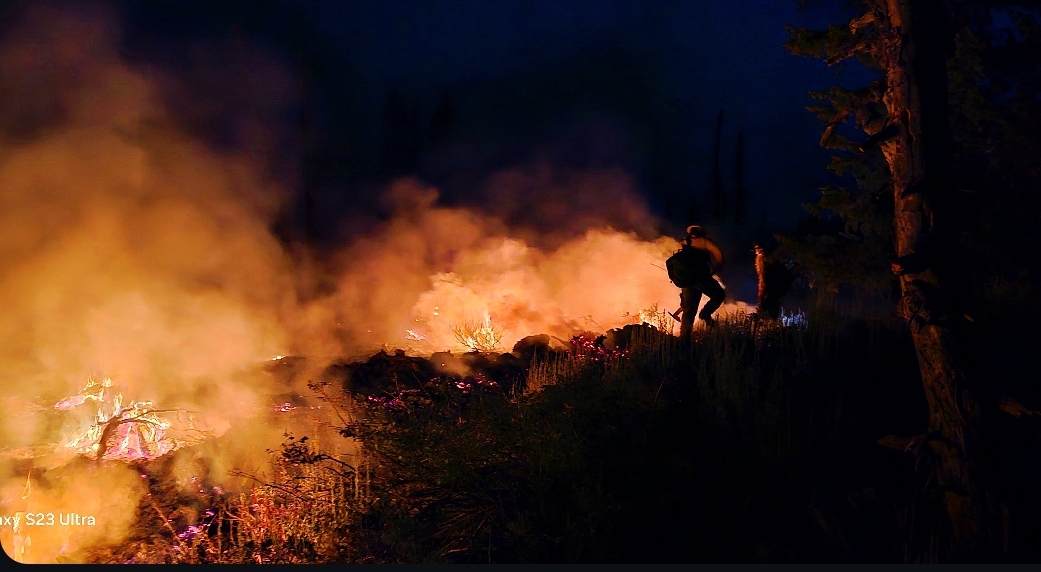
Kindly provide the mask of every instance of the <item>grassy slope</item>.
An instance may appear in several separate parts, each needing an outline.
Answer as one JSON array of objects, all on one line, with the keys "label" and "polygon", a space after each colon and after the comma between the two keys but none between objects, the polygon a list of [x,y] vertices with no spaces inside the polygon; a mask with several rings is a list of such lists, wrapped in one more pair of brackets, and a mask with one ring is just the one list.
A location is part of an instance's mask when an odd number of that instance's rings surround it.
[{"label": "grassy slope", "polygon": [[[727,322],[684,350],[674,338],[645,333],[634,336],[628,357],[596,361],[576,356],[529,370],[527,394],[512,398],[495,386],[473,386],[465,392],[450,381],[433,381],[403,396],[395,407],[365,405],[351,431],[367,447],[368,467],[358,476],[328,460],[310,464],[298,447],[285,457],[286,476],[277,484],[322,502],[304,502],[272,486],[264,489],[268,502],[279,511],[280,532],[258,531],[256,514],[196,545],[191,557],[175,554],[173,560],[238,561],[475,562],[887,562],[942,560],[943,526],[930,511],[927,459],[881,447],[876,441],[887,434],[912,435],[924,426],[925,410],[913,349],[901,323],[811,315],[808,328],[753,330],[752,322]],[[246,506],[253,501],[228,501],[229,514],[252,515]],[[338,488],[325,486],[336,471],[345,476]],[[151,546],[156,556],[165,552],[158,541]]]}]

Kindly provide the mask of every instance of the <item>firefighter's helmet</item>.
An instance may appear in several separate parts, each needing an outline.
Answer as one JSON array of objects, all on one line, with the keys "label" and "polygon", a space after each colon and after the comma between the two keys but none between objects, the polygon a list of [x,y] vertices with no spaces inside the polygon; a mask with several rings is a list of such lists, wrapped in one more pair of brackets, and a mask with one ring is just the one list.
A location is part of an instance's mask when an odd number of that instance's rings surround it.
[{"label": "firefighter's helmet", "polygon": [[686,232],[687,237],[695,237],[699,238],[707,236],[702,226],[695,224],[687,227]]}]

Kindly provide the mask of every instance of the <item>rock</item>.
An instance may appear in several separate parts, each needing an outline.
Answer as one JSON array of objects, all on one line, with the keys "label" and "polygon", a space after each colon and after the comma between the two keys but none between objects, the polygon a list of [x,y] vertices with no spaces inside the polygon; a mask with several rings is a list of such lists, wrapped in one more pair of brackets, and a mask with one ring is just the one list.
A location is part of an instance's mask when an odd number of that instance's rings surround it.
[{"label": "rock", "polygon": [[438,374],[432,362],[424,358],[407,356],[403,350],[396,350],[393,356],[382,350],[364,362],[334,365],[327,368],[324,377],[331,378],[339,378],[345,390],[360,395],[367,395],[396,393],[405,389],[421,389],[422,385]]},{"label": "rock", "polygon": [[635,339],[643,341],[649,341],[659,337],[663,337],[668,336],[649,324],[642,323],[640,324],[630,324],[620,328],[610,330],[606,333],[603,347],[610,350],[623,351],[629,349]]},{"label": "rock", "polygon": [[528,336],[518,341],[513,347],[512,354],[526,367],[530,366],[534,358],[540,360],[556,356],[565,356],[569,353],[570,349],[566,344],[546,334]]},{"label": "rock", "polygon": [[435,353],[431,355],[430,360],[437,371],[441,373],[456,375],[464,375],[468,368],[459,355],[455,354],[449,351]]},{"label": "rock", "polygon": [[505,391],[510,394],[523,389],[522,385],[526,375],[525,363],[511,353],[495,354],[487,354],[475,352],[471,352],[460,357],[462,362],[468,366],[471,375],[481,375],[487,380],[496,382]]}]

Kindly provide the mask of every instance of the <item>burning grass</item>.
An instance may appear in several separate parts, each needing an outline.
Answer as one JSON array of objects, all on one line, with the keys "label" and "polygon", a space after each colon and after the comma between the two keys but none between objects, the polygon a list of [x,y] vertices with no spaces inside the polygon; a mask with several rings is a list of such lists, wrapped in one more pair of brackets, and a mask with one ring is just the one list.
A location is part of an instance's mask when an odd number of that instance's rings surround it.
[{"label": "burning grass", "polygon": [[[381,352],[360,363],[334,364],[309,386],[323,407],[279,399],[269,416],[319,415],[328,431],[311,437],[287,435],[266,469],[234,473],[252,484],[233,493],[224,490],[220,473],[200,474],[187,485],[175,482],[179,456],[193,450],[187,446],[154,458],[81,457],[81,462],[130,465],[148,486],[125,539],[117,543],[97,544],[61,557],[80,562],[257,563],[582,562],[791,562],[936,561],[943,523],[925,509],[940,492],[919,478],[912,460],[876,444],[880,435],[913,431],[919,418],[915,355],[901,324],[811,314],[793,320],[765,321],[745,312],[723,318],[715,329],[696,328],[694,343],[685,345],[659,325],[635,324],[602,334],[582,333],[566,342],[539,335],[522,341],[512,354],[440,352],[427,358]],[[90,385],[78,403],[111,403],[110,385]]]},{"label": "burning grass", "polygon": [[483,321],[479,322],[466,321],[452,328],[456,341],[461,345],[471,351],[480,351],[489,352],[499,349],[504,335],[502,329],[496,328],[491,324],[490,317],[486,315]]},{"label": "burning grass", "polygon": [[[743,315],[723,320],[716,329],[697,331],[697,342],[685,347],[675,337],[647,325],[573,338],[568,347],[533,352],[522,383],[500,383],[484,372],[497,363],[471,352],[465,375],[438,370],[450,353],[432,363],[402,354],[374,356],[365,368],[338,370],[383,379],[382,385],[355,383],[343,394],[335,380],[315,383],[344,438],[361,445],[354,458],[325,454],[308,440],[289,438],[273,458],[273,470],[249,491],[199,502],[195,520],[169,521],[173,507],[144,507],[138,527],[151,533],[117,554],[93,554],[93,561],[204,562],[482,562],[899,561],[903,530],[896,506],[909,502],[881,476],[860,474],[872,463],[899,474],[903,468],[866,436],[893,430],[902,413],[882,408],[875,393],[880,379],[899,386],[914,372],[914,356],[885,324],[849,321],[839,324],[817,317],[793,326]],[[848,468],[819,473],[824,458]],[[843,509],[843,503],[854,505],[860,517]],[[420,379],[404,384],[411,371]]]},{"label": "burning grass", "polygon": [[198,490],[185,490],[173,483],[163,465],[137,466],[141,470],[152,470],[151,474],[141,473],[149,484],[149,491],[139,504],[130,536],[117,544],[93,547],[62,558],[70,562],[137,563],[330,563],[356,560],[358,555],[343,527],[351,522],[360,505],[358,483],[348,473],[316,462],[303,463],[280,456],[274,463],[270,481],[260,481],[243,493],[229,494],[219,488],[208,488],[197,481]]},{"label": "burning grass", "polygon": [[[190,412],[155,409],[151,401],[129,401],[124,403],[123,395],[114,390],[112,380],[107,378],[98,383],[91,377],[79,393],[59,401],[53,408],[67,411],[94,401],[96,411],[88,427],[65,443],[64,447],[82,455],[93,456],[97,459],[131,461],[156,458],[206,437],[206,432],[195,426],[194,418]],[[188,418],[180,429],[188,435],[178,439],[169,433],[175,424],[165,417],[172,413],[180,419],[182,414]]]},{"label": "burning grass", "polygon": [[276,470],[271,482],[262,482],[243,493],[219,498],[191,523],[175,528],[171,523],[175,520],[154,501],[150,502],[160,525],[166,531],[151,543],[142,544],[124,563],[334,563],[354,560],[357,555],[343,527],[350,524],[359,507],[357,483],[349,474],[315,462],[301,463],[282,458],[275,464]]}]

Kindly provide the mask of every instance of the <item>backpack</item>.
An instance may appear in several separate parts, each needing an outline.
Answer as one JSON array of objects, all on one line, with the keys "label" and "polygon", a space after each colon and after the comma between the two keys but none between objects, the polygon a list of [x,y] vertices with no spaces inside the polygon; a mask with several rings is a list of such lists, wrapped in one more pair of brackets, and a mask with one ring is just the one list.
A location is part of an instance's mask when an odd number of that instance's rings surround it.
[{"label": "backpack", "polygon": [[666,262],[666,268],[670,279],[678,288],[693,288],[704,276],[711,276],[711,264],[708,252],[695,248],[685,247],[672,255]]}]

